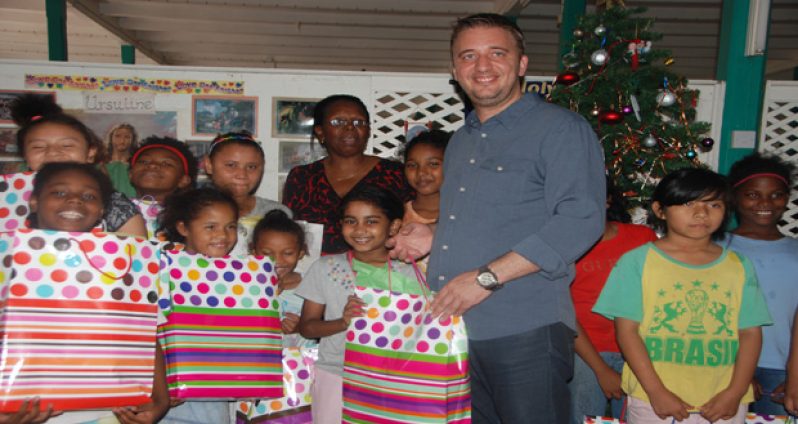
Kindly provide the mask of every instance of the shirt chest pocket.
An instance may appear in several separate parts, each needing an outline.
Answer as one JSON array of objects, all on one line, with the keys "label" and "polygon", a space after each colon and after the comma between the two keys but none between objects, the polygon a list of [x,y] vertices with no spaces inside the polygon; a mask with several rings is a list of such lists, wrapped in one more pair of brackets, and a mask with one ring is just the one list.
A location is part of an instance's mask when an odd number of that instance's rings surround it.
[{"label": "shirt chest pocket", "polygon": [[514,160],[489,159],[484,161],[477,166],[477,194],[480,199],[495,204],[520,204],[527,200],[529,196],[528,190],[529,186],[529,162]]}]

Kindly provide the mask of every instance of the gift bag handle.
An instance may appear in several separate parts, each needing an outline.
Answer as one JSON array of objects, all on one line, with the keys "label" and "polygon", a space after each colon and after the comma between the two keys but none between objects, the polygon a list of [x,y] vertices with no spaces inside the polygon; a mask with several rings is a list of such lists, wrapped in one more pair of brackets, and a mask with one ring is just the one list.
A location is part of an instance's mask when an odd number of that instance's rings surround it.
[{"label": "gift bag handle", "polygon": [[128,256],[127,266],[126,270],[122,274],[118,276],[114,276],[100,269],[96,266],[94,264],[88,256],[88,253],[84,249],[79,240],[73,238],[69,238],[69,240],[76,243],[79,249],[90,266],[95,270],[105,277],[115,281],[123,279],[130,272],[132,265],[132,251],[133,247],[130,243],[125,245],[125,250]]}]

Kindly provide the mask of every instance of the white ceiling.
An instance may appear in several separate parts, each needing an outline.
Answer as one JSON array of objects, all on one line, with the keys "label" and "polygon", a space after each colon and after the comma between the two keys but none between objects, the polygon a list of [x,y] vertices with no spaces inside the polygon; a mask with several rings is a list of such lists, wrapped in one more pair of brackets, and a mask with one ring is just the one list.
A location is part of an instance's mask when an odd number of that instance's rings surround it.
[{"label": "white ceiling", "polygon": [[[79,62],[120,63],[120,44],[129,43],[137,47],[136,63],[157,63],[166,65],[385,71],[448,72],[450,27],[455,18],[479,12],[519,13],[517,22],[526,34],[531,75],[556,75],[561,0],[165,0],[69,0],[67,24],[69,60]],[[648,6],[647,15],[656,18],[655,30],[665,35],[655,47],[671,49],[675,58],[674,71],[695,79],[714,79],[718,46],[722,0],[690,0],[680,1],[626,0],[627,6]],[[47,59],[47,33],[44,0],[0,0],[0,58]],[[798,66],[798,0],[773,0],[767,69],[768,79],[792,79],[792,70]]]}]

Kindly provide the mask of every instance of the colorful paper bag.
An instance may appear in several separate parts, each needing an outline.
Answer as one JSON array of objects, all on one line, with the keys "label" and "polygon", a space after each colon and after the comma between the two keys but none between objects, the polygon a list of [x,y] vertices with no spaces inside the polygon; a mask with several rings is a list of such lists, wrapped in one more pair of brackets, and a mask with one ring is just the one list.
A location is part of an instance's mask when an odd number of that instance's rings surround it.
[{"label": "colorful paper bag", "polygon": [[19,228],[24,228],[26,220],[29,214],[28,203],[32,192],[33,184],[34,172],[30,171],[21,173],[2,175],[0,179],[0,232],[4,232],[13,231]]},{"label": "colorful paper bag", "polygon": [[282,379],[282,337],[276,297],[277,278],[270,259],[262,257],[236,257],[214,258],[173,250],[164,252],[163,281],[168,280],[171,294],[171,305],[164,305],[167,310],[167,321],[159,330],[167,367],[167,380],[171,396],[181,398],[207,399],[274,398],[283,396]]},{"label": "colorful paper bag", "polygon": [[150,239],[157,240],[156,233],[158,226],[158,215],[164,207],[150,197],[149,199],[144,198],[142,199],[136,198],[130,199],[138,208],[145,221],[148,237]]},{"label": "colorful paper bag", "polygon": [[795,417],[784,415],[767,415],[763,414],[747,413],[745,423],[748,424],[789,424],[796,423]]},{"label": "colorful paper bag", "polygon": [[310,389],[314,379],[314,364],[318,357],[318,347],[289,347],[283,349],[283,384],[285,396],[277,399],[238,402],[236,417],[239,424],[269,423],[274,424],[312,424],[312,417],[310,411],[311,398]]},{"label": "colorful paper bag", "polygon": [[428,310],[428,299],[422,295],[405,294],[372,288],[356,287],[355,294],[365,302],[366,315],[353,320],[346,335],[343,383],[343,421],[347,423],[470,423],[470,394],[468,373],[467,340],[464,323],[460,317],[452,317],[443,321],[433,320]]},{"label": "colorful paper bag", "polygon": [[144,240],[101,233],[73,233],[23,229],[0,238],[0,299],[2,306],[0,325],[3,340],[0,367],[0,411],[16,411],[24,399],[39,395],[43,404],[53,404],[54,410],[95,409],[148,403],[151,394],[155,359],[160,252],[155,244]]}]

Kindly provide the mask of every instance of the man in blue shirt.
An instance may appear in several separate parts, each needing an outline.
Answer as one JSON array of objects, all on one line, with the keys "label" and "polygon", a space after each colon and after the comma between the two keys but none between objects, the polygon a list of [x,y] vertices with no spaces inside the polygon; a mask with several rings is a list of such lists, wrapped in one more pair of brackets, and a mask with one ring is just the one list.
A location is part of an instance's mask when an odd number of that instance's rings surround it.
[{"label": "man in blue shirt", "polygon": [[[473,419],[475,423],[567,423],[569,419],[569,393],[566,382],[572,375],[575,317],[568,287],[574,276],[573,263],[601,236],[604,223],[605,198],[603,154],[593,129],[581,116],[549,103],[534,94],[523,94],[519,79],[525,75],[528,59],[523,53],[524,37],[518,26],[499,14],[479,14],[458,20],[451,41],[454,77],[475,107],[447,146],[439,219],[432,244],[427,278],[432,288],[439,291],[431,306],[435,316],[464,315],[469,335]],[[401,257],[426,252],[413,246],[429,247],[430,229],[412,224],[397,237],[394,255]]]}]

